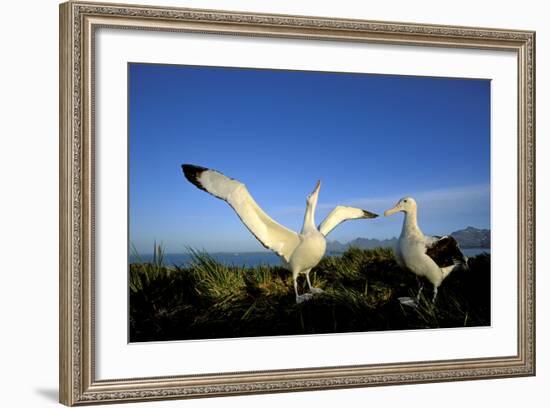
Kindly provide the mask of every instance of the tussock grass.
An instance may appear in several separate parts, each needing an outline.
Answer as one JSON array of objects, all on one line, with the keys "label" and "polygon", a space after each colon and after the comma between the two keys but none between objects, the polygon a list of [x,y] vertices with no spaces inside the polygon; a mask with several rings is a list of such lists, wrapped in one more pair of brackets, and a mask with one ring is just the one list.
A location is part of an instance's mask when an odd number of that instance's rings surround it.
[{"label": "tussock grass", "polygon": [[[305,334],[476,326],[490,325],[490,255],[483,254],[471,259],[469,270],[456,270],[448,277],[440,288],[436,304],[431,303],[431,286],[427,281],[417,308],[402,305],[397,298],[405,296],[415,297],[418,289],[416,278],[411,272],[402,269],[395,263],[391,249],[381,248],[366,250],[351,248],[340,256],[325,257],[311,273],[312,285],[325,289],[323,293],[297,306],[295,302],[291,273],[281,267],[264,265],[253,268],[223,265],[207,253],[191,250],[192,262],[187,266],[165,265],[163,249],[155,244],[153,261],[131,264],[129,277],[130,299],[130,338],[131,342]],[[299,283],[301,294],[308,289],[304,278]]]}]

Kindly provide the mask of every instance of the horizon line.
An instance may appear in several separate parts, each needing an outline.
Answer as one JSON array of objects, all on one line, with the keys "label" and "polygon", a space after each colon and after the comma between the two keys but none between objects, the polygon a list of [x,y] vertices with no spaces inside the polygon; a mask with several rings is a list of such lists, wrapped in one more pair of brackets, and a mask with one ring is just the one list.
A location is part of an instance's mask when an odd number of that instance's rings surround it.
[{"label": "horizon line", "polygon": [[[354,241],[358,239],[370,240],[371,241],[375,240],[380,242],[393,240],[394,239],[398,239],[398,236],[394,236],[387,238],[381,238],[373,237],[369,238],[360,236],[356,236],[355,238],[345,241],[340,241],[337,239],[332,240],[326,239],[327,243],[338,243],[342,245],[347,245]],[[219,253],[274,253],[273,251],[268,249],[248,250],[234,250],[212,251],[202,248],[198,252]],[[465,230],[469,228],[473,228],[482,231],[484,230],[491,231],[491,228],[483,228],[477,227],[470,225],[466,226],[450,233],[447,235],[452,235],[453,233]],[[153,254],[154,252],[138,252],[133,244],[130,242],[128,247],[132,247],[138,255],[141,254]],[[162,241],[154,240],[153,246],[163,248],[163,245]],[[180,253],[172,250],[164,253]],[[185,245],[184,248],[189,246]],[[182,252],[185,253],[190,253],[188,252]]]}]

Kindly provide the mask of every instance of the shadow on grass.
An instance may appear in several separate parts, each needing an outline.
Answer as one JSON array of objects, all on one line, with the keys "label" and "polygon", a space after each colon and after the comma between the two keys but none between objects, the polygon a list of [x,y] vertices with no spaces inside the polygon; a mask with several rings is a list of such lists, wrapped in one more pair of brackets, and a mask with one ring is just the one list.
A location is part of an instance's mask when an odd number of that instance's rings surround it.
[{"label": "shadow on grass", "polygon": [[[162,248],[156,247],[153,262],[130,264],[130,341],[134,342],[330,333],[482,326],[490,325],[490,254],[482,254],[470,259],[468,270],[456,270],[442,283],[436,303],[431,304],[431,285],[427,284],[417,308],[402,305],[397,298],[407,296],[416,297],[417,283],[415,275],[401,268],[395,263],[391,249],[380,248],[369,250],[351,248],[341,256],[326,257],[311,273],[313,285],[322,288],[325,292],[302,304],[296,304],[290,272],[280,267],[263,265],[253,268],[230,266],[219,263],[206,253],[192,252],[193,258],[192,264],[187,266],[169,266],[164,264]],[[301,294],[305,291],[305,282],[301,281]]]}]

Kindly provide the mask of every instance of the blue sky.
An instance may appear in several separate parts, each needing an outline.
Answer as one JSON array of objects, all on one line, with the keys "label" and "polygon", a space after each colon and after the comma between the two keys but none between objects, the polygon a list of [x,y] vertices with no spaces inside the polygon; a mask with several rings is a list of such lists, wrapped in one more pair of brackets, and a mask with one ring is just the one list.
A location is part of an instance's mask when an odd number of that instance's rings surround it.
[{"label": "blue sky", "polygon": [[[445,234],[467,226],[490,228],[490,80],[482,80],[207,67],[129,64],[129,230],[131,243],[142,253],[151,252],[154,241],[163,243],[168,252],[183,252],[186,246],[213,251],[264,251],[227,204],[196,188],[182,176],[181,163],[190,163],[216,169],[245,183],[260,206],[277,221],[294,230],[301,229],[306,197],[320,178],[322,182],[316,219],[318,224],[336,204],[354,205],[381,214],[401,197],[407,195],[416,197],[419,207],[419,224],[426,234]],[[400,234],[402,215],[343,223],[329,235],[329,239],[345,242],[357,237],[388,238]]]}]

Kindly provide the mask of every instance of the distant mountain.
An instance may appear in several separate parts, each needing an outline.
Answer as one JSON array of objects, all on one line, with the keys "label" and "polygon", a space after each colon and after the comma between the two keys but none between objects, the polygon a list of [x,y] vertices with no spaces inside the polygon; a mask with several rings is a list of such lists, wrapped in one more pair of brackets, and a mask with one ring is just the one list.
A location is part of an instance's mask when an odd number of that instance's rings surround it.
[{"label": "distant mountain", "polygon": [[489,229],[479,229],[470,226],[466,228],[454,232],[450,234],[458,241],[459,245],[463,248],[491,248],[491,238]]},{"label": "distant mountain", "polygon": [[[480,229],[470,226],[464,229],[452,232],[450,235],[454,237],[462,248],[490,248],[490,230],[486,229]],[[370,249],[378,247],[394,247],[397,242],[397,238],[395,238],[381,240],[377,239],[361,238],[357,238],[347,243],[342,243],[338,241],[327,241],[327,251],[339,253],[344,252],[351,246],[363,249]]]},{"label": "distant mountain", "polygon": [[370,249],[380,247],[391,247],[395,246],[397,242],[397,238],[393,237],[395,238],[381,240],[377,239],[361,238],[357,238],[345,244],[338,241],[327,241],[327,252],[344,252],[350,247],[357,247],[363,249]]},{"label": "distant mountain", "polygon": [[364,249],[370,249],[378,247],[391,247],[395,246],[397,242],[397,238],[393,237],[395,238],[381,240],[375,239],[361,238],[357,238],[349,243],[349,246],[352,246]]},{"label": "distant mountain", "polygon": [[337,241],[327,241],[326,251],[329,252],[335,252],[339,253],[340,252],[344,252],[348,248],[349,244],[342,244],[341,242]]}]

